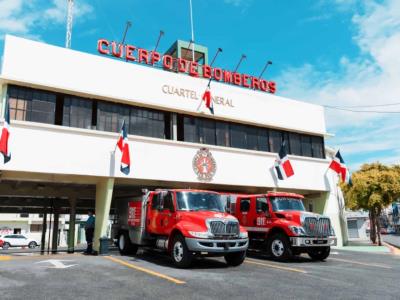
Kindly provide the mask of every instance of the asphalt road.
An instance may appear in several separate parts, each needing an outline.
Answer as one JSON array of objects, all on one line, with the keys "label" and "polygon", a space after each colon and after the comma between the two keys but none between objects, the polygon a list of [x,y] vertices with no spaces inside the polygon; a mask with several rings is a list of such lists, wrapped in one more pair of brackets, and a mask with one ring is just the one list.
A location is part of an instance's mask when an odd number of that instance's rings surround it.
[{"label": "asphalt road", "polygon": [[248,257],[243,265],[236,267],[227,267],[221,258],[212,258],[197,260],[192,269],[182,270],[173,268],[168,257],[149,252],[145,252],[133,257],[122,257],[113,252],[110,256],[85,256],[81,254],[67,254],[47,256],[18,254],[7,256],[0,256],[0,299],[181,299],[381,299],[400,299],[400,257],[389,254],[376,254],[334,250],[326,262],[314,262],[304,256],[287,263],[272,262],[261,255],[253,254]]}]

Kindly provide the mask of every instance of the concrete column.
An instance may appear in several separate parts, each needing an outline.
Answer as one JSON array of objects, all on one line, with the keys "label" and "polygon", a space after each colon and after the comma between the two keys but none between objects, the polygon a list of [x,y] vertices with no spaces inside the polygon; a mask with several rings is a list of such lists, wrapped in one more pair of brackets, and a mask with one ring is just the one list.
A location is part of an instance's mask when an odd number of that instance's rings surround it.
[{"label": "concrete column", "polygon": [[59,211],[57,210],[55,210],[54,215],[53,229],[52,238],[52,253],[57,253],[58,244],[59,228]]},{"label": "concrete column", "polygon": [[94,245],[93,249],[98,252],[100,244],[99,241],[100,237],[106,236],[107,224],[108,226],[109,215],[112,197],[114,184],[114,178],[107,178],[105,179],[101,179],[97,182],[96,187],[95,220]]},{"label": "concrete column", "polygon": [[43,254],[45,250],[46,237],[47,225],[47,207],[45,207],[44,210],[43,217],[42,228],[41,245],[41,253]]},{"label": "concrete column", "polygon": [[74,253],[75,239],[75,229],[76,209],[76,203],[77,199],[76,196],[72,196],[69,198],[70,206],[69,226],[68,237],[68,253]]}]

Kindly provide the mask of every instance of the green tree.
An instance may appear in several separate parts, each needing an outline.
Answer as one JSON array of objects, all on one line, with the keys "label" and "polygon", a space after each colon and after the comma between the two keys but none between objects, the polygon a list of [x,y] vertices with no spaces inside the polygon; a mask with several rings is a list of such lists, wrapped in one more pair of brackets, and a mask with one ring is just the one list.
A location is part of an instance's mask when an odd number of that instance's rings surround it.
[{"label": "green tree", "polygon": [[382,210],[396,200],[400,195],[400,165],[392,166],[386,166],[378,162],[376,163],[362,165],[360,169],[352,174],[352,186],[342,184],[341,187],[344,193],[346,206],[350,209],[361,209],[369,212],[370,226],[370,239],[375,244],[378,237],[378,244],[381,245],[380,226],[379,218],[380,218]]}]

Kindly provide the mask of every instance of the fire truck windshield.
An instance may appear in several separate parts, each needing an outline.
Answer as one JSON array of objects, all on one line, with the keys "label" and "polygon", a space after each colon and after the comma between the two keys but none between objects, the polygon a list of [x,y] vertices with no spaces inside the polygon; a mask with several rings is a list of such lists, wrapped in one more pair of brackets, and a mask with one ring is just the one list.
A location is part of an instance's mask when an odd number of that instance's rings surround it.
[{"label": "fire truck windshield", "polygon": [[284,197],[273,197],[271,199],[273,210],[274,211],[297,210],[295,211],[305,211],[305,209],[303,203],[300,199],[296,198]]},{"label": "fire truck windshield", "polygon": [[198,210],[208,211],[225,212],[224,207],[221,200],[220,195],[212,193],[200,192],[177,192],[177,202],[178,210],[191,211],[200,211]]}]

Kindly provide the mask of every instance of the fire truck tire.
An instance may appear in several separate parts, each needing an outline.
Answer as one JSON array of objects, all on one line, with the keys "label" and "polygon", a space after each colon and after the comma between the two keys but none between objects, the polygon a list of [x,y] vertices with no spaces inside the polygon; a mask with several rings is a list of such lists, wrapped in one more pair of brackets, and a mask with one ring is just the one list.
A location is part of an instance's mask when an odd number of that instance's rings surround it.
[{"label": "fire truck tire", "polygon": [[329,256],[330,252],[330,247],[322,247],[314,250],[310,250],[308,253],[308,254],[313,260],[317,260],[321,261],[326,259]]},{"label": "fire truck tire", "polygon": [[242,252],[237,252],[229,253],[224,256],[226,263],[230,266],[238,266],[242,264],[245,259],[246,255],[246,251],[240,251]]},{"label": "fire truck tire", "polygon": [[281,233],[277,233],[272,236],[271,237],[268,242],[268,251],[274,260],[283,261],[290,259],[293,255],[289,240],[287,236]]},{"label": "fire truck tire", "polygon": [[138,247],[135,245],[131,243],[128,232],[124,231],[125,232],[121,232],[118,237],[118,248],[119,250],[121,255],[132,255],[136,254],[137,250]]},{"label": "fire truck tire", "polygon": [[193,254],[188,250],[184,237],[180,234],[178,234],[174,236],[171,249],[171,255],[174,265],[179,268],[187,268],[191,265],[193,258]]}]

